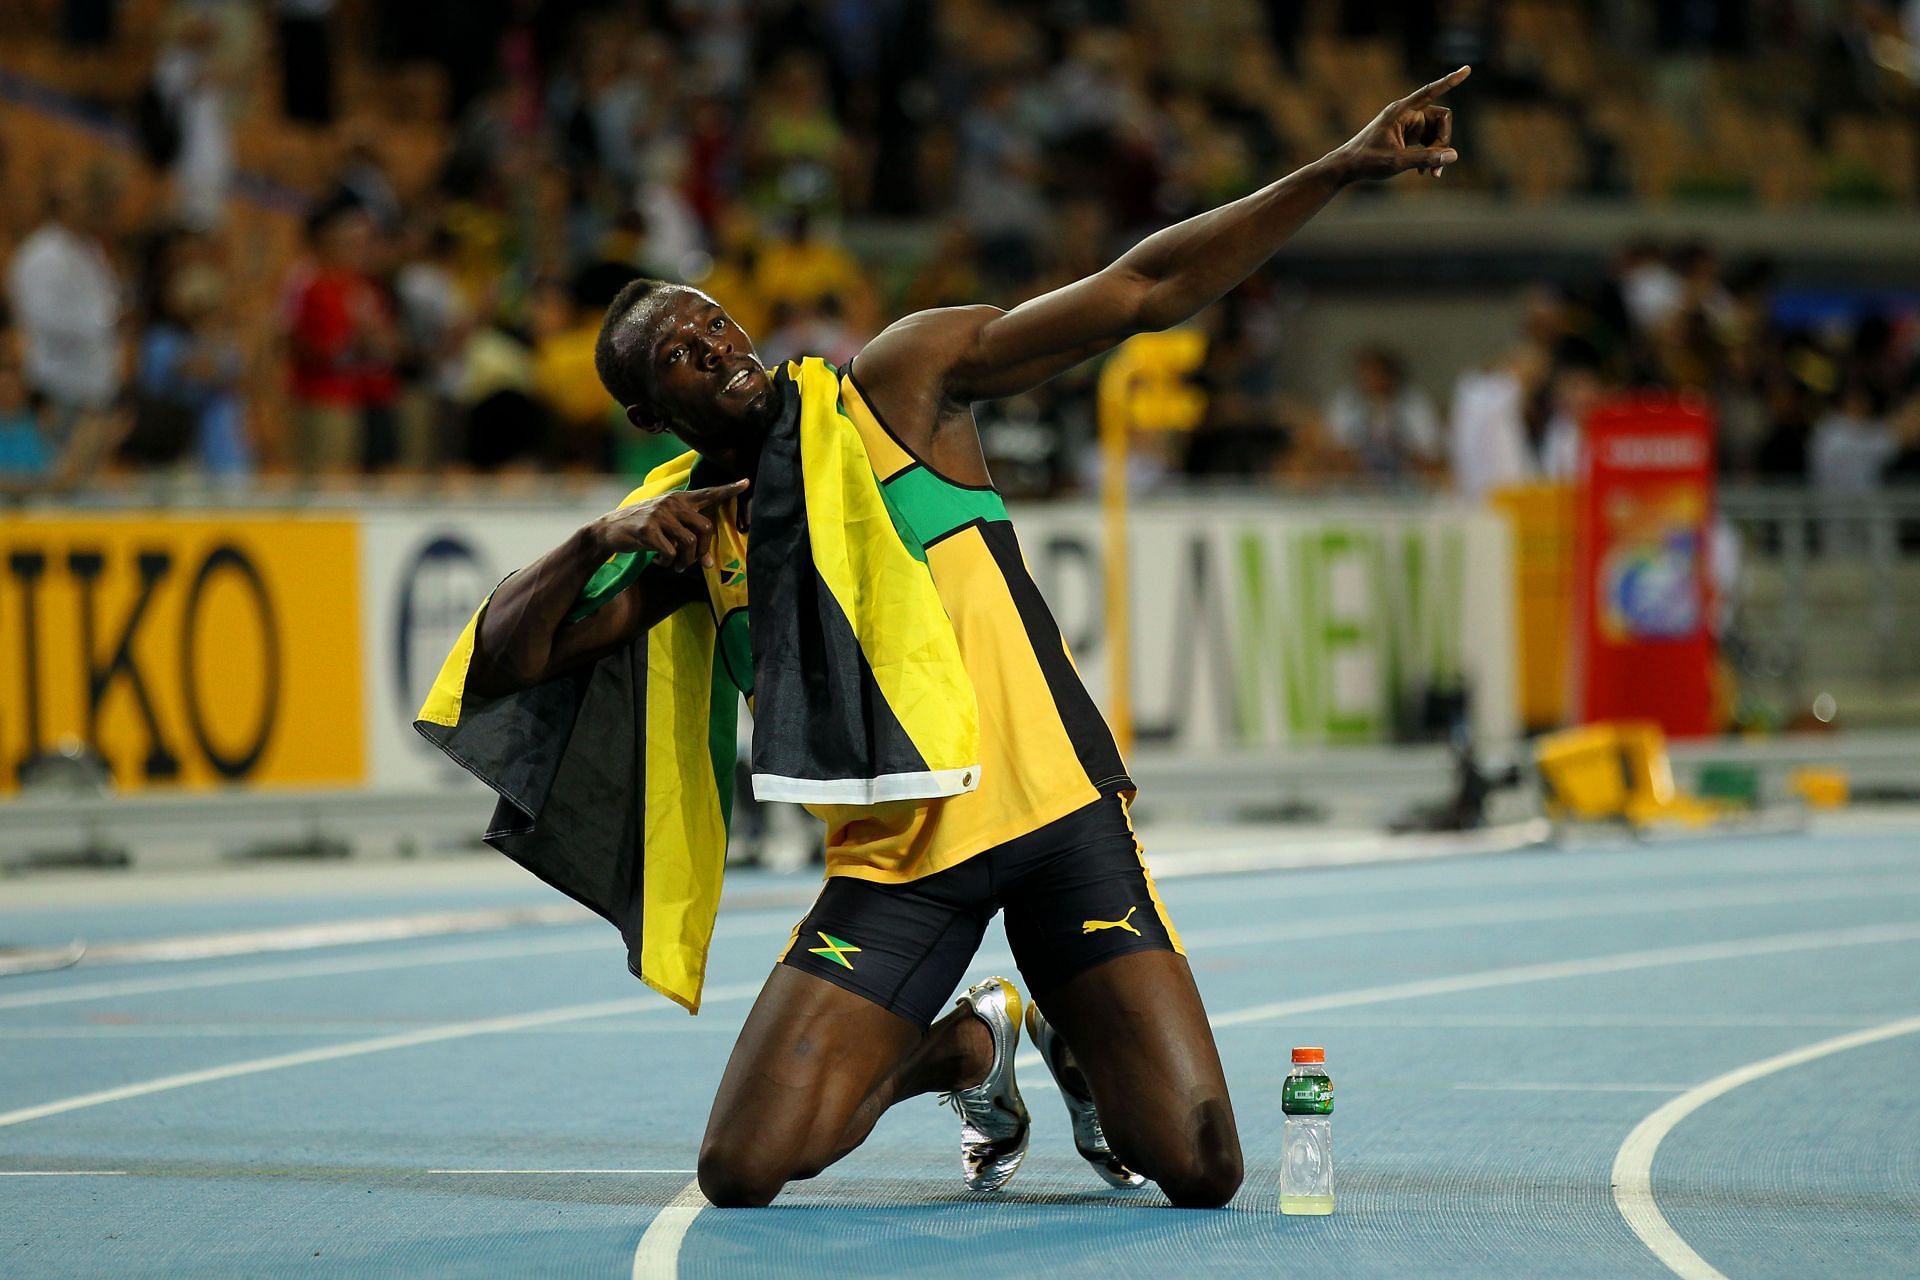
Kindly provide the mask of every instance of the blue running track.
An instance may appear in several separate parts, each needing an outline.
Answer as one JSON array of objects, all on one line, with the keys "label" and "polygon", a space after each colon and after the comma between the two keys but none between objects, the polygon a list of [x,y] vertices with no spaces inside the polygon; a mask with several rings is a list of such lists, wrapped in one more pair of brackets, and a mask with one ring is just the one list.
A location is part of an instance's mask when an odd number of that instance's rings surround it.
[{"label": "blue running track", "polygon": [[[592,922],[176,963],[101,964],[0,981],[0,1276],[896,1276],[1667,1276],[1920,1276],[1920,829],[1877,829],[1164,880],[1219,1035],[1249,1161],[1245,1188],[1227,1211],[1174,1211],[1154,1192],[1108,1192],[1078,1160],[1043,1068],[1022,1072],[1036,1126],[1028,1163],[1001,1196],[969,1196],[958,1183],[957,1121],[928,1098],[898,1106],[854,1156],[760,1212],[707,1210],[687,1186],[712,1089],[750,998],[814,889],[806,879],[736,874],[713,958],[707,1012],[692,1020],[627,977],[614,931]],[[347,870],[337,897],[234,898],[50,911],[0,908],[0,940],[131,939],[455,908],[552,904],[545,887],[365,893]],[[1336,1083],[1336,1214],[1320,1220],[1276,1214],[1281,1082],[1292,1044],[1324,1044]],[[1011,965],[996,929],[975,973]],[[1636,1161],[1652,1190],[1635,1195]]]}]

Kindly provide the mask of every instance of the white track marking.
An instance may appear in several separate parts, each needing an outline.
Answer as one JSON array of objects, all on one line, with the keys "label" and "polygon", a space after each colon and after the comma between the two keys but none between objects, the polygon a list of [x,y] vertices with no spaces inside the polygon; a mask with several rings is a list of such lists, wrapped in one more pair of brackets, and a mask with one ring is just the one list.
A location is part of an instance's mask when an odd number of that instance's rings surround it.
[{"label": "white track marking", "polygon": [[129,1176],[129,1171],[121,1170],[35,1170],[31,1171],[0,1171],[0,1177],[85,1177],[108,1176]]},{"label": "white track marking", "polygon": [[[1526,923],[1620,915],[1645,915],[1676,911],[1793,905],[1811,900],[1920,894],[1920,879],[1903,876],[1865,887],[1837,888],[1825,877],[1804,883],[1747,890],[1715,889],[1650,897],[1646,894],[1597,896],[1539,900],[1524,905],[1489,907],[1457,907],[1335,916],[1289,925],[1267,924],[1182,932],[1187,947],[1211,950],[1279,942],[1455,928],[1471,925]],[[977,953],[974,965],[991,969],[1013,963],[1011,951],[1002,946]]]},{"label": "white track marking", "polygon": [[608,939],[596,929],[594,936],[476,943],[454,944],[403,951],[282,964],[228,967],[211,972],[54,986],[27,992],[0,994],[0,1010],[42,1006],[154,993],[475,961],[583,952],[610,945]]},{"label": "white track marking", "polygon": [[1920,895],[1920,878],[1904,875],[1837,885],[1828,877],[1748,889],[1722,888],[1687,891],[1650,897],[1645,893],[1590,895],[1488,906],[1466,906],[1334,916],[1287,925],[1269,924],[1182,932],[1189,947],[1219,948],[1279,941],[1355,936],[1422,929],[1448,929],[1473,925],[1544,922],[1615,915],[1644,915],[1695,910],[1793,905],[1811,900]]},{"label": "white track marking", "polygon": [[[0,1113],[0,1128],[118,1101],[275,1070],[501,1032],[517,1031],[582,1019],[653,1010],[660,1011],[677,1008],[654,994],[470,1021],[234,1063],[162,1077]],[[707,993],[708,1004],[757,995],[761,982],[715,988]]]},{"label": "white track marking", "polygon": [[0,1041],[235,1038],[252,1039],[300,1038],[363,1034],[381,1028],[369,1023],[345,1024],[205,1024],[181,1023],[177,1024],[0,1027]]},{"label": "white track marking", "polygon": [[[213,972],[53,986],[23,992],[0,994],[0,1010],[33,1007],[142,994],[365,972],[374,972],[442,964],[575,953],[602,950],[617,954],[619,939],[598,921],[577,927],[591,935],[567,928],[572,937],[463,943],[365,955],[282,964],[267,964],[217,969]],[[716,930],[716,938],[760,931],[770,913],[757,912],[722,923]],[[785,922],[792,916],[783,911],[776,918]]]},{"label": "white track marking", "polygon": [[[1442,978],[1384,985],[1250,1007],[1208,1018],[1214,1028],[1253,1024],[1295,1014],[1498,987],[1660,967],[1811,950],[1920,940],[1920,925],[1878,925],[1620,953],[1574,961],[1506,967]],[[706,1202],[696,1181],[690,1181],[648,1227],[635,1249],[633,1280],[673,1280],[678,1274],[678,1254],[687,1232]],[[1044,1065],[1038,1053],[1028,1052],[1016,1058],[1016,1069],[1031,1069]],[[1051,1087],[1051,1077],[1038,1077],[1022,1091]]]},{"label": "white track marking", "polygon": [[[1521,907],[1466,908],[1376,913],[1331,918],[1293,926],[1266,926],[1192,933],[1188,940],[1199,946],[1224,947],[1294,939],[1360,935],[1410,928],[1522,922],[1533,919],[1562,919],[1605,914],[1636,914],[1696,908],[1779,905],[1818,897],[1877,896],[1889,893],[1920,893],[1920,885],[1822,890],[1823,880],[1799,886],[1770,886],[1763,890],[1703,891],[1651,900],[1631,895],[1538,902]],[[229,969],[204,974],[129,979],[0,995],[0,1009],[33,1007],[138,994],[489,959],[589,951],[612,945],[600,929],[591,936],[535,941],[459,944],[373,956],[345,957],[301,963]],[[755,929],[763,922],[736,916],[717,937]],[[1011,956],[998,949],[981,955],[978,962],[990,965],[1010,962]]]},{"label": "white track marking", "polygon": [[1266,844],[1235,846],[1211,838],[1201,847],[1180,851],[1182,845],[1191,845],[1194,836],[1172,837],[1161,864],[1153,868],[1156,879],[1225,874],[1327,869],[1357,865],[1396,864],[1466,855],[1480,856],[1507,853],[1544,845],[1551,836],[1551,825],[1537,818],[1473,832],[1412,834],[1385,838],[1378,831],[1354,830],[1337,834],[1317,832],[1290,840],[1283,836]]},{"label": "white track marking", "polygon": [[[30,1041],[226,1038],[239,1039],[288,1039],[360,1035],[392,1028],[393,1023],[352,1023],[218,1024],[172,1023],[9,1027],[0,1025],[0,1043]],[[721,1021],[688,1019],[647,1026],[648,1037],[737,1034],[738,1028]],[[635,1022],[606,1020],[590,1024],[571,1024],[533,1029],[541,1035],[612,1036],[633,1034],[637,1029]],[[1862,1025],[1862,1019],[1822,1025]],[[422,1025],[442,1025],[421,1018]],[[505,1036],[532,1032],[502,1032]]]},{"label": "white track marking", "polygon": [[654,1169],[640,1168],[622,1169],[603,1168],[597,1169],[427,1169],[427,1174],[444,1175],[650,1175],[656,1174],[687,1175],[696,1171],[682,1168],[670,1169]]},{"label": "white track marking", "polygon": [[261,929],[215,932],[90,946],[81,963],[87,967],[115,963],[177,962],[270,952],[303,950],[468,933],[491,932],[516,927],[588,923],[597,918],[585,908],[569,903],[562,905],[432,912],[382,917],[350,919]]},{"label": "white track marking", "polygon": [[1576,960],[1517,966],[1379,986],[1254,1006],[1209,1019],[1216,1028],[1241,1026],[1321,1010],[1500,987],[1654,968],[1804,951],[1920,940],[1920,924],[1895,924],[1807,932],[1611,954]]},{"label": "white track marking", "polygon": [[1675,1014],[1584,1015],[1568,1013],[1531,1015],[1517,1014],[1478,1013],[1461,1015],[1337,1016],[1314,1019],[1317,1026],[1363,1028],[1430,1029],[1547,1028],[1608,1030],[1623,1029],[1816,1028],[1852,1028],[1878,1024],[1885,1014],[1832,1016],[1818,1016]]},{"label": "white track marking", "polygon": [[1452,1087],[1456,1090],[1476,1092],[1495,1091],[1539,1092],[1648,1093],[1682,1093],[1692,1085],[1630,1082],[1503,1082],[1455,1083]]},{"label": "white track marking", "polygon": [[[224,931],[100,944],[88,947],[78,963],[88,969],[99,965],[191,961],[278,952],[308,950],[464,934],[489,933],[530,926],[562,926],[596,922],[597,917],[585,907],[569,902],[555,905],[428,912],[382,917],[363,917],[301,925],[283,925],[260,929]],[[744,910],[728,917],[728,924],[771,917],[786,920],[794,910],[804,910],[808,902],[798,900],[790,907]],[[67,947],[38,948],[25,954],[50,957],[66,954]]]},{"label": "white track marking", "polygon": [[1920,1017],[1909,1017],[1817,1043],[1742,1066],[1695,1087],[1668,1102],[1640,1122],[1621,1145],[1612,1168],[1613,1199],[1627,1224],[1656,1257],[1683,1280],[1726,1280],[1725,1276],[1693,1250],[1667,1221],[1655,1202],[1651,1185],[1651,1168],[1660,1143],[1675,1126],[1699,1108],[1735,1089],[1769,1075],[1834,1054],[1897,1037],[1920,1033]]},{"label": "white track marking", "polygon": [[696,1179],[689,1181],[673,1199],[656,1214],[636,1246],[631,1273],[632,1280],[676,1280],[678,1273],[678,1255],[685,1236],[696,1217],[707,1204]]},{"label": "white track marking", "polygon": [[[1376,886],[1352,875],[1328,878],[1298,874],[1305,869],[1291,868],[1269,874],[1259,873],[1214,877],[1178,886],[1174,903],[1245,899],[1283,894],[1290,899],[1314,897],[1366,897],[1427,894],[1452,889],[1464,891],[1486,887],[1517,888],[1688,879],[1736,879],[1743,883],[1754,877],[1811,873],[1816,870],[1832,875],[1877,871],[1913,870],[1920,865],[1920,857],[1911,854],[1838,860],[1830,864],[1813,864],[1803,855],[1757,858],[1750,862],[1701,865],[1687,860],[1631,865],[1614,865],[1583,859],[1569,866],[1563,853],[1489,863],[1464,884],[1456,881],[1452,867],[1434,867],[1434,876],[1419,875],[1428,868],[1394,864],[1397,875],[1373,877],[1384,882]],[[1147,857],[1157,882],[1165,878],[1150,846]]]}]

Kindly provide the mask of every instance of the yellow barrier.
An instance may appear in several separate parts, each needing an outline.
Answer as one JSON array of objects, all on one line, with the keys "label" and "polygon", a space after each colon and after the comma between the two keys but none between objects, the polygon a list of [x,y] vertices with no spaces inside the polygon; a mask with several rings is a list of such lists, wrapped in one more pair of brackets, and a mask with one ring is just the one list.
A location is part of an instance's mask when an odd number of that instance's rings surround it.
[{"label": "yellow barrier", "polygon": [[1849,802],[1850,788],[1846,774],[1836,769],[1808,766],[1793,770],[1788,779],[1789,789],[1811,808],[1831,809],[1844,807]]},{"label": "yellow barrier", "polygon": [[1104,534],[1105,630],[1108,661],[1107,718],[1121,752],[1127,753],[1132,747],[1130,569],[1128,546],[1129,439],[1133,431],[1192,431],[1204,420],[1207,396],[1188,380],[1204,363],[1208,345],[1205,333],[1195,328],[1183,328],[1139,334],[1119,346],[1102,365],[1097,390],[1097,413],[1103,468],[1101,489]]},{"label": "yellow barrier", "polygon": [[1723,815],[1724,806],[1684,794],[1675,784],[1664,734],[1656,723],[1638,721],[1587,725],[1547,735],[1536,744],[1535,761],[1547,788],[1549,813],[1556,818],[1586,821],[1623,821],[1634,826],[1665,825],[1704,826]]}]

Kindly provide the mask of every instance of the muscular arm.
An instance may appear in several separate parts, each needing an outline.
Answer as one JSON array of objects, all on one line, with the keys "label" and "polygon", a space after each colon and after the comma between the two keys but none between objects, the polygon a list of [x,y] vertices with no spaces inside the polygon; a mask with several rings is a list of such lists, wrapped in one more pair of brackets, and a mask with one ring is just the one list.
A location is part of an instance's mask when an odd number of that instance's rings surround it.
[{"label": "muscular arm", "polygon": [[618,650],[675,609],[695,598],[692,589],[700,585],[698,577],[651,564],[631,586],[588,617],[571,623],[564,620],[583,587],[607,555],[597,551],[588,529],[582,529],[560,546],[507,579],[495,591],[477,628],[467,687],[481,696],[499,696],[538,684]]},{"label": "muscular arm", "polygon": [[[481,696],[498,696],[535,685],[614,652],[681,606],[705,597],[703,575],[693,570],[706,557],[713,526],[707,512],[744,491],[746,481],[706,489],[673,492],[623,508],[583,526],[558,547],[510,577],[496,589],[476,629],[467,687]],[[629,587],[586,618],[571,623],[565,619],[592,574],[612,553],[651,550],[657,556]]]},{"label": "muscular arm", "polygon": [[860,378],[911,437],[919,426],[933,438],[907,442],[938,446],[938,424],[972,401],[1017,394],[1139,333],[1183,323],[1247,278],[1347,184],[1362,178],[1386,177],[1412,168],[1436,174],[1453,159],[1450,112],[1433,101],[1468,75],[1465,67],[1386,107],[1366,129],[1338,150],[1252,194],[1144,238],[1108,268],[1006,311],[988,305],[921,312],[897,323],[870,343],[856,362]]}]

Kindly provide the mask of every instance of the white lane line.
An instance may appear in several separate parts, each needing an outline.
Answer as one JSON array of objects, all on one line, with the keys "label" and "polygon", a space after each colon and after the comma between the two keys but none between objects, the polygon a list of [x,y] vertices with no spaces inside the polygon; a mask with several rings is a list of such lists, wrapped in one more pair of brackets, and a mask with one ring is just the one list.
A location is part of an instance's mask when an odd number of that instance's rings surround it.
[{"label": "white lane line", "polygon": [[[437,911],[282,925],[258,929],[222,931],[89,945],[77,962],[88,969],[104,964],[194,961],[275,952],[310,950],[453,935],[497,932],[513,928],[590,923],[598,918],[588,909],[571,901],[558,904]],[[52,961],[70,954],[69,946],[22,950],[7,959]],[[789,907],[744,909],[729,919],[776,910],[784,919],[790,911],[804,911],[811,899],[797,897]]]},{"label": "white lane line", "polygon": [[[277,1024],[272,1023],[232,1024],[157,1023],[153,1024],[0,1027],[0,1042],[87,1040],[227,1038],[240,1039],[288,1039],[358,1035],[390,1028],[392,1024],[358,1023]],[[544,1035],[611,1036],[634,1034],[638,1025],[631,1021],[605,1021],[592,1024],[571,1024],[533,1029]],[[648,1036],[737,1034],[738,1028],[716,1020],[689,1020],[646,1027]],[[1860,1025],[1864,1020],[1856,1019],[1832,1025]],[[440,1021],[416,1020],[429,1025],[445,1025]]]},{"label": "white lane line", "polygon": [[[1488,864],[1466,882],[1460,882],[1452,867],[1436,867],[1432,876],[1419,874],[1427,868],[1396,864],[1396,875],[1375,877],[1351,875],[1315,877],[1297,875],[1293,869],[1271,874],[1252,873],[1183,884],[1170,896],[1176,904],[1284,894],[1287,898],[1413,895],[1452,890],[1465,891],[1490,887],[1511,888],[1686,879],[1747,881],[1757,876],[1804,874],[1817,870],[1830,877],[1877,871],[1911,871],[1920,866],[1920,858],[1913,855],[1838,860],[1830,864],[1812,864],[1804,854],[1704,866],[1689,859],[1633,865],[1567,864],[1560,853],[1548,858],[1528,859],[1515,865]],[[1147,858],[1157,881],[1164,878],[1150,845]]]},{"label": "white lane line", "polygon": [[[1591,918],[1613,915],[1648,915],[1674,911],[1793,905],[1811,900],[1920,894],[1920,879],[1902,876],[1887,884],[1842,888],[1831,885],[1828,878],[1756,890],[1710,890],[1653,896],[1642,894],[1541,900],[1514,906],[1427,909],[1328,917],[1292,925],[1269,924],[1182,932],[1189,949],[1212,950],[1308,939],[1322,939],[1480,925]],[[974,965],[991,969],[1014,962],[1010,951],[1001,946],[976,954]]]},{"label": "white lane line", "polygon": [[[477,1020],[243,1061],[144,1081],[0,1113],[0,1128],[118,1101],[275,1070],[501,1032],[516,1031],[582,1019],[653,1010],[662,1011],[677,1008],[651,992],[646,995]],[[762,982],[717,987],[706,994],[708,1004],[757,995]]]},{"label": "white lane line", "polygon": [[1651,1169],[1660,1143],[1677,1124],[1706,1104],[1745,1084],[1826,1056],[1920,1031],[1920,1017],[1909,1017],[1817,1043],[1742,1066],[1695,1087],[1660,1107],[1635,1127],[1619,1149],[1612,1170],[1613,1197],[1619,1211],[1639,1239],[1681,1280],[1727,1280],[1723,1273],[1707,1262],[1671,1227],[1655,1203],[1651,1185]]},{"label": "white lane line", "polygon": [[1670,1015],[1639,1014],[1615,1015],[1544,1014],[1538,1015],[1481,1013],[1461,1015],[1338,1016],[1314,1019],[1316,1026],[1351,1028],[1443,1029],[1536,1028],[1609,1030],[1616,1029],[1853,1028],[1874,1025],[1885,1019],[1885,1014],[1830,1016],[1737,1015],[1686,1014]]},{"label": "white lane line", "polygon": [[339,957],[295,963],[230,967],[207,973],[95,982],[0,995],[0,1010],[43,1006],[162,992],[188,990],[280,980],[337,975],[484,960],[574,953],[619,945],[596,928],[591,938],[576,933],[569,938],[453,944],[369,956]]},{"label": "white lane line", "polygon": [[1162,841],[1162,856],[1153,868],[1156,879],[1243,873],[1328,869],[1358,865],[1395,864],[1464,855],[1478,856],[1513,852],[1546,844],[1552,834],[1551,825],[1541,818],[1470,832],[1391,836],[1360,830],[1335,834],[1313,831],[1259,845],[1223,845],[1214,841],[1192,848],[1192,836]]},{"label": "white lane line", "polygon": [[464,1173],[481,1174],[500,1173],[523,1174],[590,1173],[694,1173],[689,1169],[428,1169],[427,1173]]},{"label": "white lane line", "polygon": [[[1506,967],[1444,978],[1383,985],[1259,1005],[1208,1018],[1215,1029],[1258,1023],[1293,1014],[1599,974],[1791,952],[1920,940],[1920,925],[1891,925],[1808,932],[1681,947],[1626,952],[1575,961]],[[688,1230],[706,1202],[696,1181],[690,1181],[648,1227],[635,1249],[633,1274],[636,1280],[673,1280],[678,1274],[678,1254]],[[1015,1060],[1016,1069],[1032,1070],[1043,1064],[1039,1054],[1027,1051]],[[1051,1077],[1036,1077],[1023,1091],[1049,1087]]]},{"label": "white lane line", "polygon": [[33,1170],[29,1171],[0,1171],[0,1177],[85,1177],[108,1176],[128,1176],[128,1171],[122,1170]]},{"label": "white lane line", "polygon": [[1216,1028],[1236,1027],[1319,1010],[1547,981],[1794,952],[1920,940],[1920,924],[1862,926],[1611,954],[1577,960],[1513,966],[1431,979],[1411,981],[1252,1006],[1210,1020]]},{"label": "white lane line", "polygon": [[656,1214],[636,1246],[631,1272],[632,1280],[677,1280],[679,1251],[688,1230],[707,1202],[696,1179],[689,1181],[673,1199]]},{"label": "white lane line", "polygon": [[1644,892],[1601,896],[1591,895],[1480,907],[1455,907],[1334,916],[1288,925],[1267,924],[1182,932],[1189,946],[1216,948],[1276,941],[1325,938],[1488,924],[1543,922],[1614,915],[1643,915],[1694,910],[1795,905],[1813,900],[1920,895],[1920,877],[1901,875],[1836,885],[1829,876],[1753,889],[1709,889],[1650,896]]},{"label": "white lane line", "polygon": [[[0,1010],[34,1007],[136,995],[312,977],[392,970],[451,963],[565,954],[602,950],[618,955],[619,937],[597,921],[576,927],[563,926],[572,937],[464,943],[283,964],[266,964],[225,968],[208,973],[105,981],[74,985],[55,985],[30,991],[0,994]],[[760,931],[770,917],[788,922],[791,912],[742,914],[716,928],[716,939]]]},{"label": "white lane line", "polygon": [[380,1028],[370,1024],[186,1024],[0,1027],[0,1042],[54,1040],[243,1038],[264,1039],[363,1034]]},{"label": "white lane line", "polygon": [[[1920,893],[1920,883],[1908,888],[1904,876],[1897,883],[1861,889],[1832,886],[1829,878],[1792,886],[1769,886],[1764,890],[1714,890],[1650,899],[1641,894],[1538,902],[1519,907],[1465,908],[1360,914],[1293,925],[1202,931],[1188,935],[1192,944],[1213,947],[1253,945],[1269,941],[1363,935],[1399,929],[1518,922],[1612,914],[1637,914],[1700,908],[1777,905],[1826,897]],[[456,944],[401,952],[219,970],[213,973],[123,980],[0,995],[0,1009],[35,1007],[140,994],[511,957],[576,953],[617,945],[596,927],[592,936],[530,941]],[[725,923],[715,936],[726,937],[755,932],[764,921],[743,915]],[[981,964],[998,964],[1011,959],[997,950],[977,958]]]},{"label": "white lane line", "polygon": [[342,920],[250,930],[215,932],[90,946],[79,963],[86,967],[116,963],[178,962],[270,952],[303,950],[468,933],[491,932],[515,927],[585,923],[596,919],[588,909],[569,902],[563,905],[447,911]]},{"label": "white lane line", "polygon": [[1545,1092],[1638,1093],[1681,1093],[1693,1086],[1682,1084],[1672,1084],[1629,1082],[1503,1082],[1457,1083],[1452,1086],[1455,1090],[1478,1092],[1489,1091]]}]

